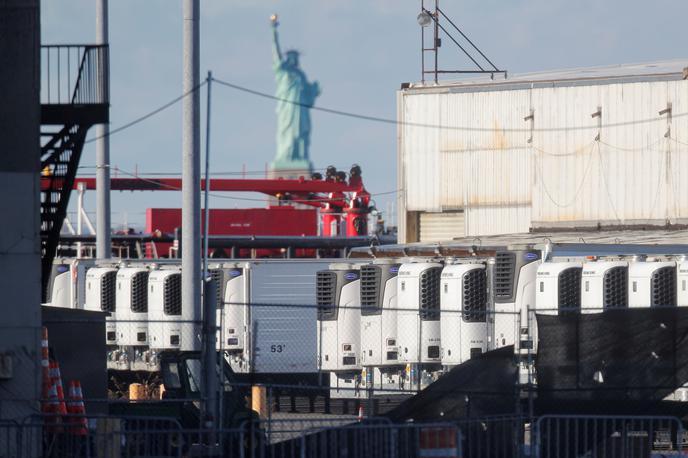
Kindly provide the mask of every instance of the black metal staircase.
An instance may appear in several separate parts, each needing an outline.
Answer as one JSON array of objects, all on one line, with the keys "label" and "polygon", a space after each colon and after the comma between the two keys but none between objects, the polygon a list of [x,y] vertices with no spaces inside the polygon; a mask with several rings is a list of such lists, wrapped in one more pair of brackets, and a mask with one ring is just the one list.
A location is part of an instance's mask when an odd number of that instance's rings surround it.
[{"label": "black metal staircase", "polygon": [[48,45],[41,47],[41,164],[42,168],[41,195],[42,282],[44,295],[60,237],[60,232],[66,215],[70,195],[76,175],[87,132],[92,125],[109,122],[109,64],[108,47],[104,45]]}]

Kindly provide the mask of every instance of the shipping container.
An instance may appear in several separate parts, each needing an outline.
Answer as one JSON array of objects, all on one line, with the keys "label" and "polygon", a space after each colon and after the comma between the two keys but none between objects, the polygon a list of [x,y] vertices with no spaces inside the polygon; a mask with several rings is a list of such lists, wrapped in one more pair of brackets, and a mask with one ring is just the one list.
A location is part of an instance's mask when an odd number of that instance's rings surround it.
[{"label": "shipping container", "polygon": [[[209,217],[209,235],[258,236],[313,236],[318,235],[318,215],[316,209],[301,209],[290,206],[271,206],[267,208],[233,209],[211,209]],[[145,232],[151,234],[157,231],[167,234],[173,233],[175,229],[181,227],[181,208],[148,208],[146,212],[146,225]],[[167,257],[172,244],[158,243],[157,248],[159,257]],[[259,250],[258,257],[272,256],[274,250]],[[202,210],[202,227],[204,227],[204,214]],[[151,253],[147,253],[147,257],[151,257]]]}]

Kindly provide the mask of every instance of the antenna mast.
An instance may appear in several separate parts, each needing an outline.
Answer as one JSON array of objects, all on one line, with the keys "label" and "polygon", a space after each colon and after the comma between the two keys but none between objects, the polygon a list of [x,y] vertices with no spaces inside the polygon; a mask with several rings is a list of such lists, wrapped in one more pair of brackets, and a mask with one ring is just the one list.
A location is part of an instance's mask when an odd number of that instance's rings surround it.
[{"label": "antenna mast", "polygon": [[[421,11],[417,18],[421,29],[421,79],[424,84],[427,74],[433,75],[435,84],[440,74],[489,74],[493,79],[495,74],[503,74],[506,80],[507,71],[498,68],[439,7],[439,0],[421,0]],[[473,70],[462,69],[458,70],[443,70],[439,68],[439,49],[442,43],[440,35],[440,31],[444,33],[469,59],[477,68]],[[430,40],[426,35],[426,31],[432,23],[432,46],[426,48],[426,42]],[[426,59],[426,53],[432,53],[432,60],[429,68]],[[461,36],[459,40],[452,35],[451,30]],[[445,21],[449,26],[450,31],[444,26]],[[426,4],[433,9],[427,9]],[[434,2],[434,7],[429,6]]]}]

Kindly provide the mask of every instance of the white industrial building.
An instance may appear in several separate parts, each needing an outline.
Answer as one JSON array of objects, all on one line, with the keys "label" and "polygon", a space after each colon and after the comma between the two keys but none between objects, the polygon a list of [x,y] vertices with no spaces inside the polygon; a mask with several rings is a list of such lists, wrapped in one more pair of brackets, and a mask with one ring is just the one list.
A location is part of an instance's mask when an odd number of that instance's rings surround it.
[{"label": "white industrial building", "polygon": [[627,65],[519,75],[447,82],[403,85],[397,95],[398,123],[399,242],[448,240],[456,237],[529,232],[543,228],[687,224],[688,216],[688,59],[647,64]]}]

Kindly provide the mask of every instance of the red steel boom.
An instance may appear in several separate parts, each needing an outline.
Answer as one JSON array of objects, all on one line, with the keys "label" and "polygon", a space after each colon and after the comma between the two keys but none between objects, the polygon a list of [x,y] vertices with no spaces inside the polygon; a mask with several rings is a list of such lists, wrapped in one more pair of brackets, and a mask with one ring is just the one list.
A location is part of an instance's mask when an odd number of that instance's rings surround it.
[{"label": "red steel boom", "polygon": [[[257,192],[272,196],[281,201],[321,208],[323,212],[324,235],[341,235],[339,225],[343,218],[347,222],[345,233],[349,236],[366,234],[367,224],[366,218],[369,211],[370,195],[365,189],[361,176],[360,167],[353,165],[347,182],[345,173],[328,170],[327,179],[307,179],[303,177],[296,179],[211,179],[209,191],[226,192]],[[111,178],[111,191],[180,191],[182,187],[182,179],[176,178],[126,177],[128,178]],[[77,189],[81,186],[88,190],[96,190],[96,178],[75,178],[72,189]],[[61,179],[50,175],[46,175],[41,178],[41,189],[45,190],[60,184]],[[205,191],[206,181],[201,179],[201,189]]]}]

